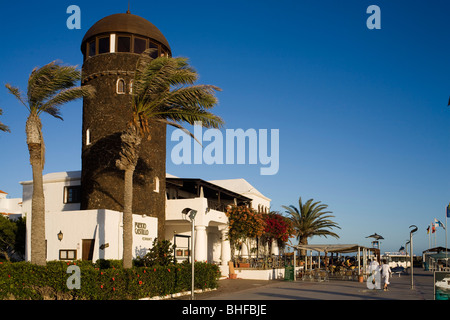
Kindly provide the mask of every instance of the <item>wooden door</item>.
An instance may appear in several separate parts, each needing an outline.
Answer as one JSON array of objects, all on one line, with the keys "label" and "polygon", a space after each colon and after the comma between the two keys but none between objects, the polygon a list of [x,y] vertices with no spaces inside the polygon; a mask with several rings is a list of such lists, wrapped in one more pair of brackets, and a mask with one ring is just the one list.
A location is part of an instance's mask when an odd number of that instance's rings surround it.
[{"label": "wooden door", "polygon": [[82,239],[82,260],[92,260],[93,256],[94,246],[94,239]]}]

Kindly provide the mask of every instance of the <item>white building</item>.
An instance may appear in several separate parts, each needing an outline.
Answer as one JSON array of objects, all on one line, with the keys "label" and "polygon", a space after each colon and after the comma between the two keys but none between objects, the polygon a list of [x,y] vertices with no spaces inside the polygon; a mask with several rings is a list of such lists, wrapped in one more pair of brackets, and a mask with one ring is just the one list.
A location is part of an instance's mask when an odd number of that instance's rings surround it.
[{"label": "white building", "polygon": [[[47,247],[47,260],[69,260],[80,259],[84,260],[111,259],[121,259],[123,247],[122,236],[123,231],[122,220],[122,213],[116,211],[103,209],[95,210],[80,210],[80,195],[81,171],[71,171],[46,174],[43,178],[44,182],[45,208],[46,213],[45,228]],[[152,217],[133,215],[133,219],[135,230],[133,234],[133,242],[134,248],[133,257],[145,255],[146,251],[150,248],[153,241],[157,236],[157,219]],[[33,186],[32,181],[21,182],[23,189],[23,211],[27,220],[26,259],[30,261],[31,231],[31,205]]]},{"label": "white building", "polygon": [[12,220],[18,219],[18,218],[22,217],[22,199],[20,198],[9,198],[7,197],[8,193],[4,192],[5,191],[0,190],[0,214]]},{"label": "white building", "polygon": [[[191,221],[182,211],[186,208],[196,210],[195,229],[194,260],[220,264],[223,274],[228,274],[228,262],[231,257],[230,245],[227,239],[228,221],[225,212],[228,205],[235,204],[247,204],[263,213],[270,209],[270,200],[243,179],[206,181],[199,179],[180,178],[167,174],[166,181],[166,219],[165,238],[176,244],[175,255],[179,261],[190,257],[191,243]],[[81,171],[52,173],[44,175],[44,192],[45,196],[47,256],[48,260],[82,259],[95,261],[100,258],[105,259],[122,259],[122,213],[110,210],[80,210]],[[157,218],[138,215],[133,215],[135,229],[133,241],[134,248],[133,257],[144,255],[157,235]],[[23,189],[23,211],[27,219],[27,243],[26,260],[30,259],[30,242],[32,181],[21,182]]]}]

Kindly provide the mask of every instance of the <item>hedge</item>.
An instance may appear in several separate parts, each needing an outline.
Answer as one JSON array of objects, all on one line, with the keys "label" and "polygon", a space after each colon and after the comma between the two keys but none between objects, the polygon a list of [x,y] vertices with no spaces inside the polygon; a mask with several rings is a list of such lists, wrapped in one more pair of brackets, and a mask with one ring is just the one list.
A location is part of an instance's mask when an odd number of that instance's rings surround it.
[{"label": "hedge", "polygon": [[[99,260],[95,264],[85,261],[64,262],[58,261],[47,262],[47,266],[39,266],[26,262],[6,262],[0,263],[0,299],[35,300],[59,299],[70,300],[125,300],[157,296],[191,290],[191,263],[172,264],[167,266],[141,267],[134,267],[130,269],[122,269],[122,261]],[[217,265],[200,262],[195,262],[195,289],[217,288],[220,272]],[[80,269],[80,289],[69,289],[66,282],[72,274],[67,272],[67,268],[71,265],[77,265]]]}]

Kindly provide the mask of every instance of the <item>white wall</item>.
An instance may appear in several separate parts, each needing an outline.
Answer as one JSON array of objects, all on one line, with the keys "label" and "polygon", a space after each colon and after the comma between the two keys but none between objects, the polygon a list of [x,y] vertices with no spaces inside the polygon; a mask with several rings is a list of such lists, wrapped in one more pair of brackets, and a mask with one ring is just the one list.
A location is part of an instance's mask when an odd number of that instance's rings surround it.
[{"label": "white wall", "polygon": [[[80,203],[64,203],[64,186],[77,186],[81,185],[81,171],[71,171],[69,172],[62,172],[47,174],[43,176],[44,182],[45,208],[45,212],[71,211],[80,209]],[[24,214],[31,213],[31,202],[33,189],[32,181],[21,182],[23,189],[23,201],[22,210]]]},{"label": "white wall", "polygon": [[[101,209],[99,210],[85,210],[50,212],[46,213],[46,220],[47,260],[59,260],[59,250],[76,250],[78,259],[82,259],[82,239],[95,239],[93,258],[94,263],[97,259],[121,259],[123,250],[123,238],[122,213],[110,210]],[[157,218],[151,217],[144,217],[140,215],[133,215],[133,257],[140,255],[145,255],[148,249],[152,247],[152,242],[157,236]],[[30,247],[30,224],[27,224],[27,248],[26,259],[31,260],[29,249]],[[63,233],[63,239],[60,241],[57,236],[60,231]],[[103,250],[99,247],[103,245],[107,245]]]}]

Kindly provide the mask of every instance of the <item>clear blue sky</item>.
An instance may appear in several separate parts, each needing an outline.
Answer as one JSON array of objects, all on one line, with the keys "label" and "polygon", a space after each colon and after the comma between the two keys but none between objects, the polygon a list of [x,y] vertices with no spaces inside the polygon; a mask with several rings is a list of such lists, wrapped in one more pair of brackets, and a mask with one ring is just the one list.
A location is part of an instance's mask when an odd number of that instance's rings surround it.
[{"label": "clear blue sky", "polygon": [[[380,1],[351,0],[341,1],[261,1],[247,0],[219,2],[203,1],[175,1],[168,2],[131,0],[131,12],[147,19],[157,26],[168,39],[174,56],[186,56],[199,73],[201,83],[214,84],[224,89],[218,95],[220,103],[215,112],[225,119],[227,129],[280,129],[280,166],[277,175],[263,176],[259,174],[260,165],[174,165],[168,157],[167,172],[182,177],[197,177],[207,180],[243,177],[272,200],[272,209],[283,211],[281,205],[298,204],[299,195],[306,200],[312,198],[327,204],[341,227],[339,240],[315,238],[310,243],[348,243],[371,244],[365,237],[375,232],[383,236],[382,251],[395,251],[409,239],[409,225],[414,224],[420,228],[414,239],[416,255],[428,247],[427,225],[436,217],[445,223],[445,206],[450,202],[450,108],[446,107],[450,92],[450,28],[448,18],[450,3],[446,1]],[[19,181],[32,180],[24,131],[27,111],[7,93],[4,84],[8,82],[25,90],[28,76],[32,69],[56,59],[72,65],[82,65],[81,40],[92,24],[109,14],[126,12],[128,1],[77,1],[8,2],[1,5],[0,24],[3,33],[0,57],[0,106],[5,112],[0,121],[10,126],[12,133],[0,133],[0,188],[14,197],[22,197]],[[81,169],[81,100],[62,107],[63,121],[43,115],[46,160],[44,173]],[[67,6],[75,4],[81,8],[81,30],[70,30],[66,28]],[[368,30],[366,8],[373,3],[381,8],[381,30]],[[437,244],[444,246],[444,230],[438,229]],[[167,141],[168,156],[176,142]]]}]

